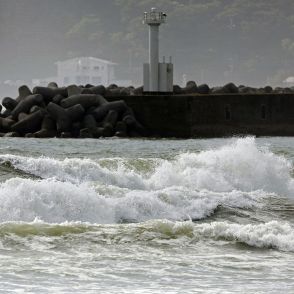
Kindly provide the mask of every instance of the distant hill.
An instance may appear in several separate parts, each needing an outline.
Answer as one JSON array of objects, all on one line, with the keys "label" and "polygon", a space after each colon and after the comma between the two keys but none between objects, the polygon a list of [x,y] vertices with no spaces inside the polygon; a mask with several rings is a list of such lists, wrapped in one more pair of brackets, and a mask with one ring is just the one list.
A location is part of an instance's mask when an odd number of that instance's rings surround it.
[{"label": "distant hill", "polygon": [[29,80],[33,77],[53,75],[55,69],[53,63],[70,57],[90,55],[112,60],[120,64],[118,75],[130,77],[137,83],[141,83],[142,63],[147,60],[148,36],[148,28],[142,24],[142,13],[154,6],[168,13],[168,24],[161,26],[161,53],[173,56],[176,69],[176,79],[179,84],[184,74],[188,80],[195,80],[199,83],[206,82],[214,85],[232,81],[239,84],[262,85],[269,84],[278,85],[287,77],[294,74],[294,0],[183,0],[179,1],[167,0],[86,0],[0,0],[0,80],[11,79]]}]

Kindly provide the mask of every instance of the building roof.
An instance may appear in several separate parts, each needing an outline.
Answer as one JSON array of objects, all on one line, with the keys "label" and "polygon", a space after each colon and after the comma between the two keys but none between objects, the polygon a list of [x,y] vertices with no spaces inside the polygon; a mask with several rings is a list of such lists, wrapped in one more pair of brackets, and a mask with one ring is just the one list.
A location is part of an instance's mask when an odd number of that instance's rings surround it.
[{"label": "building roof", "polygon": [[92,57],[75,57],[77,58],[66,59],[68,60],[60,61],[59,61],[54,64],[59,64],[75,62],[84,61],[84,60],[95,61],[106,64],[113,65],[117,65],[117,63],[114,63],[110,61],[98,58]]}]

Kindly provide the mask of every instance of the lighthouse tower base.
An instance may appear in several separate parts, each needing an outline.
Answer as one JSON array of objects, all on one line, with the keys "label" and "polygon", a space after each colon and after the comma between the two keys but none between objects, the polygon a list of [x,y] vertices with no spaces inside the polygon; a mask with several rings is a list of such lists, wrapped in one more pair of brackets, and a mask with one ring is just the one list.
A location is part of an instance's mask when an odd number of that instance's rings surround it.
[{"label": "lighthouse tower base", "polygon": [[145,63],[143,69],[144,91],[146,93],[152,93],[156,94],[165,93],[173,93],[173,64],[171,63],[167,63],[163,62],[165,63],[158,63],[158,88],[154,90],[154,87],[151,87],[150,74],[150,65],[149,63]]}]

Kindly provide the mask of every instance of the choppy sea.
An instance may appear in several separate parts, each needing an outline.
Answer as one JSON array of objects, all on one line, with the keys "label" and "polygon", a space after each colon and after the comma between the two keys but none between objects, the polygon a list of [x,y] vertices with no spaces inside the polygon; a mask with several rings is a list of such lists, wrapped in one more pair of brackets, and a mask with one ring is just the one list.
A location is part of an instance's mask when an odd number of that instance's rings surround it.
[{"label": "choppy sea", "polygon": [[189,140],[130,140],[126,139],[88,140],[54,139],[49,140],[1,138],[0,143],[0,293],[268,293],[294,293],[294,138],[262,138],[247,137],[240,138]]}]

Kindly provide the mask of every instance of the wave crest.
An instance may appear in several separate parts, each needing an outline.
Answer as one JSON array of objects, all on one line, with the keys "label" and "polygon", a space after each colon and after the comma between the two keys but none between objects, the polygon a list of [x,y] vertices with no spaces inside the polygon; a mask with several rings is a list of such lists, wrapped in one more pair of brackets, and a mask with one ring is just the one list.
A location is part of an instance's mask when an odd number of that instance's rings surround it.
[{"label": "wave crest", "polygon": [[177,156],[172,160],[160,159],[140,159],[136,161],[123,158],[94,160],[86,159],[69,159],[59,160],[48,158],[36,158],[11,155],[0,155],[0,162],[10,162],[17,169],[43,178],[42,180],[22,179],[10,179],[0,185],[0,221],[11,221],[15,220],[32,221],[36,216],[47,222],[80,221],[87,221],[95,223],[112,223],[124,221],[131,221],[138,222],[153,219],[170,219],[174,220],[201,219],[211,215],[219,205],[226,205],[234,207],[252,207],[260,205],[260,200],[270,195],[291,195],[294,191],[293,180],[291,176],[291,163],[284,158],[276,155],[265,148],[258,148],[254,138],[245,138],[236,140],[230,144],[214,150],[204,151],[197,153],[184,153]]},{"label": "wave crest", "polygon": [[[194,223],[190,221],[180,222],[174,222],[166,220],[152,220],[147,222],[136,224],[106,225],[77,222],[54,224],[50,224],[39,221],[35,221],[30,223],[18,222],[8,222],[0,225],[0,237],[14,239],[13,235],[18,238],[47,237],[54,237],[61,238],[66,237],[64,240],[68,240],[66,236],[70,235],[73,241],[77,238],[80,239],[83,235],[85,242],[96,242],[109,244],[130,243],[138,243],[143,242],[150,245],[159,244],[165,244],[165,245],[178,243],[184,246],[200,242],[217,244],[221,241],[220,245],[224,245],[223,241],[227,241],[233,244],[243,243],[254,248],[276,249],[281,251],[294,252],[294,229],[289,223],[285,222],[274,221],[258,224],[239,224],[226,222]],[[52,239],[48,239],[49,243],[51,244]],[[27,244],[26,240],[22,241]]]}]

